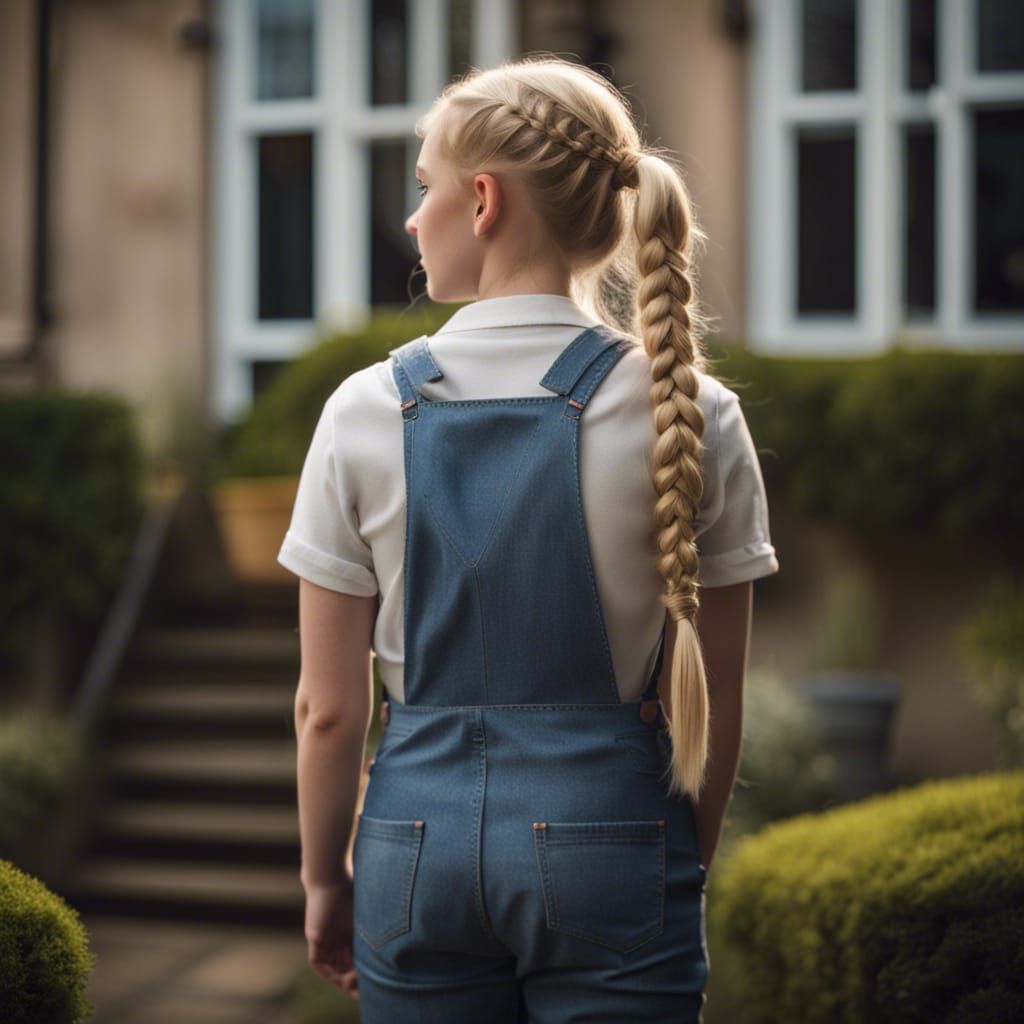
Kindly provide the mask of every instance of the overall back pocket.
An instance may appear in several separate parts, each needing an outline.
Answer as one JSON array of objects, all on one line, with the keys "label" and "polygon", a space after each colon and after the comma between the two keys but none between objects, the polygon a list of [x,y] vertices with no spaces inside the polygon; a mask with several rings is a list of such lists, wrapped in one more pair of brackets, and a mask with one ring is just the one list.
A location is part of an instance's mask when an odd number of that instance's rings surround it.
[{"label": "overall back pocket", "polygon": [[665,874],[665,825],[664,820],[603,822],[534,822],[534,839],[548,927],[626,953],[662,933],[664,926]]},{"label": "overall back pocket", "polygon": [[413,891],[424,825],[423,821],[384,820],[360,815],[353,849],[354,927],[370,946],[376,949],[388,941],[410,930]]}]

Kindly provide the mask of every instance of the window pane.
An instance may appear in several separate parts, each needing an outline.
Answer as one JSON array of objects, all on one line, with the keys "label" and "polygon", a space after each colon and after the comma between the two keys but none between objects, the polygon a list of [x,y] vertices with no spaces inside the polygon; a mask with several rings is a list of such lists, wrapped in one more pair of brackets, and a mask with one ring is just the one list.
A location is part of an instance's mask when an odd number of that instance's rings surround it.
[{"label": "window pane", "polygon": [[855,311],[856,272],[855,173],[856,142],[852,126],[825,130],[818,128],[800,130],[797,139],[797,159],[798,313],[851,313]]},{"label": "window pane", "polygon": [[856,0],[802,0],[802,91],[835,90],[852,90],[857,88],[856,70],[857,52]]},{"label": "window pane", "polygon": [[371,105],[402,104],[408,102],[407,70],[409,62],[408,37],[408,13],[406,0],[372,0],[370,22],[370,101]]},{"label": "window pane", "polygon": [[974,193],[975,217],[975,311],[1024,312],[1024,108],[977,111],[974,116],[975,130],[975,170]]},{"label": "window pane", "polygon": [[933,313],[935,308],[935,131],[932,125],[913,125],[906,127],[904,135],[904,209],[905,213],[904,234],[904,302],[908,316]]},{"label": "window pane", "polygon": [[979,0],[977,11],[978,25],[978,45],[977,64],[980,71],[1024,70],[1024,4],[1019,0]]},{"label": "window pane", "polygon": [[312,317],[314,305],[313,287],[314,267],[313,166],[314,145],[311,133],[263,136],[258,140],[258,319],[267,320]]},{"label": "window pane", "polygon": [[314,59],[314,13],[313,0],[259,0],[256,10],[256,99],[269,100],[311,97],[314,93],[315,70]]},{"label": "window pane", "polygon": [[905,86],[910,90],[922,90],[927,89],[936,82],[936,35],[935,0],[908,0],[907,14],[908,18],[906,76]]},{"label": "window pane", "polygon": [[[371,202],[371,304],[408,304],[410,300],[410,277],[419,257],[411,237],[404,227],[408,212],[408,188],[414,174],[414,159],[410,159],[408,144],[402,140],[372,143],[369,150]],[[419,139],[414,153],[419,151]]]},{"label": "window pane", "polygon": [[449,0],[449,79],[454,78],[468,70],[472,62],[473,5],[472,0]]}]

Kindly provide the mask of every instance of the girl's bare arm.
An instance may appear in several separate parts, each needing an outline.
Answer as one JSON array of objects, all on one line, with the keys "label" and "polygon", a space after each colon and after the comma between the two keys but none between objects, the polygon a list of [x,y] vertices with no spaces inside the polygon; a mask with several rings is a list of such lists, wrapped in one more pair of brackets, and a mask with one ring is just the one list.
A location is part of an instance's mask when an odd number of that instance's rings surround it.
[{"label": "girl's bare arm", "polygon": [[362,597],[335,592],[301,578],[299,624],[301,647],[301,668],[295,703],[295,725],[298,745],[297,768],[298,801],[302,850],[301,881],[306,889],[335,885],[343,875],[358,801],[360,778],[373,705],[373,683],[370,658],[373,632],[380,596]]},{"label": "girl's bare arm", "polygon": [[[743,688],[751,629],[753,583],[747,581],[733,585],[702,589],[696,624],[704,652],[709,695],[710,718],[709,757],[705,784],[695,808],[701,856],[704,865],[709,868],[719,841],[723,822],[733,789],[738,768],[742,736]],[[676,632],[674,621],[669,618],[666,633],[666,649],[662,672],[659,678],[659,692],[667,713],[671,712],[669,679],[671,668],[671,654]]]}]

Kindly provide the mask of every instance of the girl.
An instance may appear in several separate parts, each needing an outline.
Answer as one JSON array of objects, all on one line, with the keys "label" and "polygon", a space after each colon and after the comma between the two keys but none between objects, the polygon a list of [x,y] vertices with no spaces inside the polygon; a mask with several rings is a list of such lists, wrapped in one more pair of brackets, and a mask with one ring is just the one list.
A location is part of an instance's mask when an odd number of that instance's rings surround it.
[{"label": "girl", "polygon": [[[681,174],[641,141],[623,96],[588,68],[544,54],[472,72],[448,86],[418,125],[420,205],[406,224],[418,244],[432,300],[465,304],[436,335],[414,339],[343,382],[327,402],[310,448],[280,562],[299,575],[302,666],[296,702],[299,806],[310,964],[360,1001],[363,1022],[698,1021],[709,971],[704,919],[707,876],[737,768],[753,579],[777,571],[758,460],[736,395],[707,373],[694,281],[694,248],[702,239]],[[358,785],[372,709],[371,645],[380,662],[391,711],[364,794]]]}]

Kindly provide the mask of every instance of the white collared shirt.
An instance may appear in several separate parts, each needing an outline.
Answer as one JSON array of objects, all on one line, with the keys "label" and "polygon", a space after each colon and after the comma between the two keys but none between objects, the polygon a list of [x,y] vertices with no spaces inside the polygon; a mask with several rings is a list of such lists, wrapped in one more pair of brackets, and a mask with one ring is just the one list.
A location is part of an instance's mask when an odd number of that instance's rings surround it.
[{"label": "white collared shirt", "polygon": [[[346,377],[326,402],[307,455],[291,522],[277,560],[294,573],[328,589],[365,597],[381,592],[373,645],[390,698],[403,701],[405,489],[403,428],[391,357]],[[580,475],[585,517],[598,589],[621,699],[639,699],[653,668],[666,609],[658,598],[664,583],[657,570],[653,508],[656,496],[651,473],[656,435],[650,401],[651,378],[647,353],[638,345],[621,356],[588,403],[580,422]],[[425,399],[454,400],[552,394],[538,383],[562,350],[584,329],[599,323],[565,295],[529,294],[478,300],[460,308],[428,342],[444,377],[421,387]],[[704,487],[696,527],[702,585],[711,588],[759,578],[778,571],[779,565],[769,534],[768,510],[758,457],[736,394],[708,374],[701,374],[698,403],[705,416]]]}]

